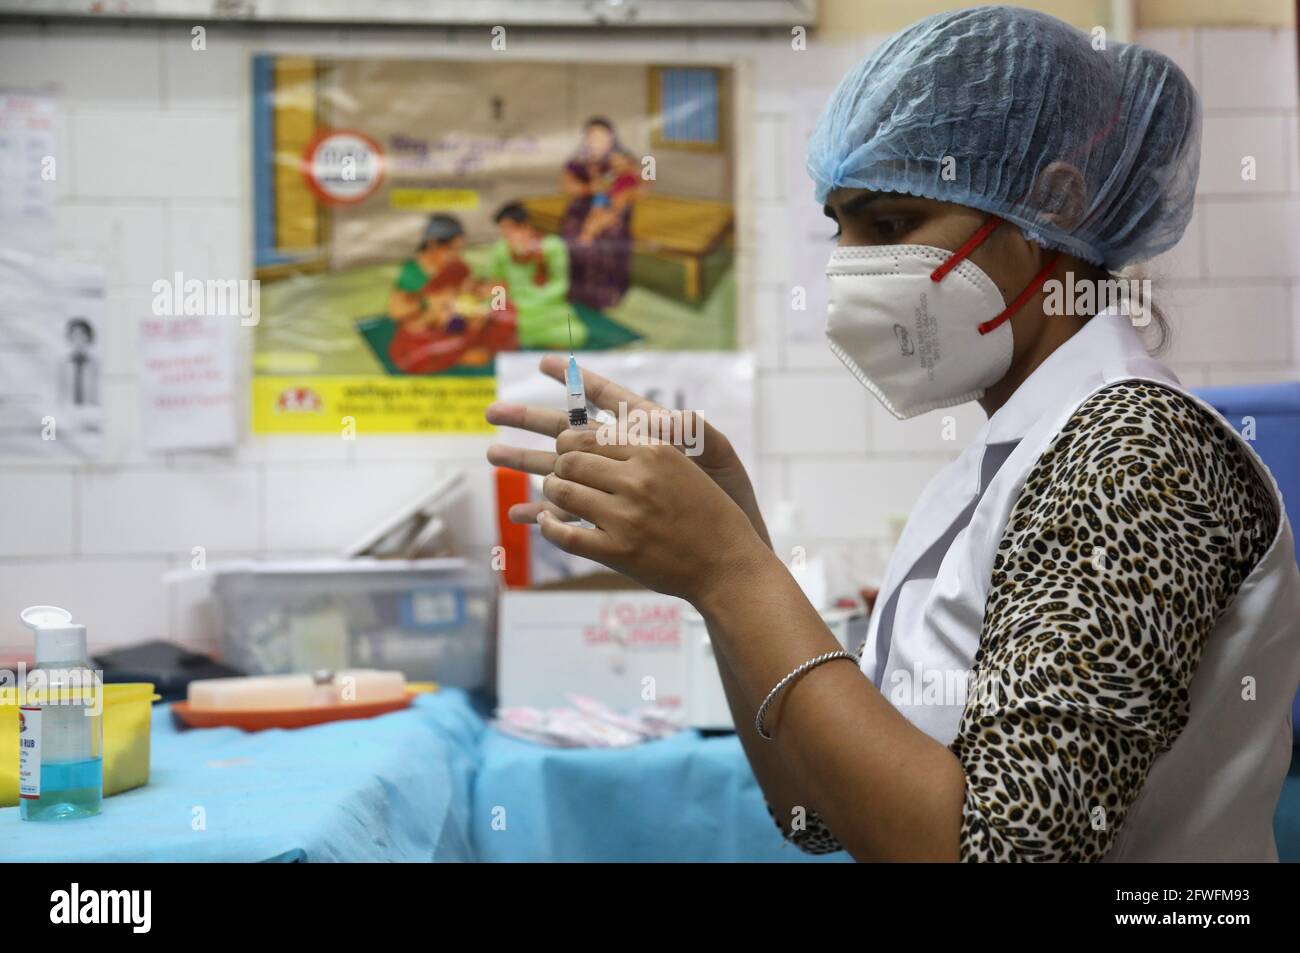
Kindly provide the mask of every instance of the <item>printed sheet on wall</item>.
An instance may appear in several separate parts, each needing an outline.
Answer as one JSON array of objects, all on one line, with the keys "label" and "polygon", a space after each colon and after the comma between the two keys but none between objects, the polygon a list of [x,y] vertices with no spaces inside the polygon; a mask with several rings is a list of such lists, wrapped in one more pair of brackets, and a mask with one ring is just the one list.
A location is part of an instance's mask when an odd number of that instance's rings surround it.
[{"label": "printed sheet on wall", "polygon": [[0,247],[0,457],[93,460],[103,457],[105,429],[104,396],[101,380],[106,343],[107,286],[104,268]]},{"label": "printed sheet on wall", "polygon": [[727,351],[736,349],[732,72],[725,66],[347,59],[259,56],[253,58],[253,222],[261,307],[254,348],[253,429],[259,433],[472,433],[489,431],[482,414],[495,395],[495,356],[512,351]]}]

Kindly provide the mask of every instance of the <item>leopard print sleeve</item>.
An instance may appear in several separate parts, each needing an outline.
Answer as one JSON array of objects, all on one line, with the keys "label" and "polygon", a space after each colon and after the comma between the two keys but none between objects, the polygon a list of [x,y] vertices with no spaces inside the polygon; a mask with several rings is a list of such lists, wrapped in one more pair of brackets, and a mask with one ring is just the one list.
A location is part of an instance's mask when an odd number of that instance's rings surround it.
[{"label": "leopard print sleeve", "polygon": [[816,811],[808,811],[802,823],[797,826],[791,825],[789,832],[777,816],[769,803],[767,807],[769,815],[787,842],[797,847],[805,853],[818,855],[842,851],[843,847]]},{"label": "leopard print sleeve", "polygon": [[1278,518],[1271,493],[1225,425],[1187,396],[1151,383],[1125,382],[1107,387],[1082,404],[1029,474],[998,547],[967,706],[952,746],[968,777],[959,842],[963,861],[1095,861],[1108,852],[1155,759],[1175,741],[1187,721],[1190,684],[1206,637],[1276,533]]}]

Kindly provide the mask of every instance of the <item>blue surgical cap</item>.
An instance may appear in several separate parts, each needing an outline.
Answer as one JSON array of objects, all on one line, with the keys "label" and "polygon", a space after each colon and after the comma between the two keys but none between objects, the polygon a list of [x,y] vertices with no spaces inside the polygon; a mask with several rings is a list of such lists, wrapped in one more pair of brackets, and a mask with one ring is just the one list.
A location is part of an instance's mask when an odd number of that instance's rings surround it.
[{"label": "blue surgical cap", "polygon": [[1105,42],[1104,49],[1094,49],[1094,38],[1046,14],[1019,8],[992,5],[929,16],[890,38],[843,78],[819,120],[808,147],[807,166],[820,204],[837,187],[904,193],[980,209],[1017,224],[1031,240],[1114,270],[1165,251],[1179,240],[1191,216],[1199,162],[1200,112],[1198,97],[1184,73],[1166,56],[1135,45]]}]

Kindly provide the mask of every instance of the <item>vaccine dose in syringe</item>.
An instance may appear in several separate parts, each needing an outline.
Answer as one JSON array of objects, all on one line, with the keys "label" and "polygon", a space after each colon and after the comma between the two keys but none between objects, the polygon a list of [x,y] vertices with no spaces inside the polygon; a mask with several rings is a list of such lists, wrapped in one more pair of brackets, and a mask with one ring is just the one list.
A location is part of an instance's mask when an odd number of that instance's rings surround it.
[{"label": "vaccine dose in syringe", "polygon": [[570,428],[585,427],[588,422],[585,391],[581,373],[576,363],[576,359],[571,355],[568,362],[566,374],[567,408]]}]

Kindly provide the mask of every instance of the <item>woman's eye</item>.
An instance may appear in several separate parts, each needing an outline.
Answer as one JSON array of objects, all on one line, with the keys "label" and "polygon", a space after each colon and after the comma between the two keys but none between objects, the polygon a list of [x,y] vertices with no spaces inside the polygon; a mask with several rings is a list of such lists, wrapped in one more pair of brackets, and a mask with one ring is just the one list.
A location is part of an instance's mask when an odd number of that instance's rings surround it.
[{"label": "woman's eye", "polygon": [[902,218],[882,218],[873,221],[873,228],[881,238],[890,239],[899,237],[907,233],[912,227],[910,221]]}]

